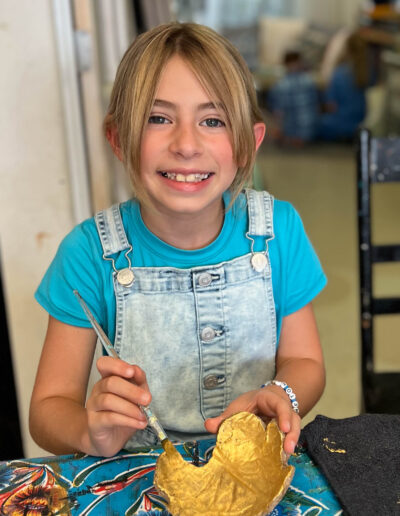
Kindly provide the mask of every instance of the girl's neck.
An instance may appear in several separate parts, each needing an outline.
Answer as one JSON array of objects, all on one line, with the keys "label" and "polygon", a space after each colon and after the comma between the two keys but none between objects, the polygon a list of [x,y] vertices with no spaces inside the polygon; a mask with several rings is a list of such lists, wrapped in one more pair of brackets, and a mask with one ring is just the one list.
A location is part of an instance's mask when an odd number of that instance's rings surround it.
[{"label": "girl's neck", "polygon": [[212,243],[218,236],[222,228],[224,220],[224,203],[221,199],[221,203],[212,210],[207,210],[206,213],[187,213],[178,215],[161,213],[157,210],[153,208],[141,205],[141,214],[143,222],[150,231],[163,241],[174,247],[185,250],[193,250],[203,248]]}]

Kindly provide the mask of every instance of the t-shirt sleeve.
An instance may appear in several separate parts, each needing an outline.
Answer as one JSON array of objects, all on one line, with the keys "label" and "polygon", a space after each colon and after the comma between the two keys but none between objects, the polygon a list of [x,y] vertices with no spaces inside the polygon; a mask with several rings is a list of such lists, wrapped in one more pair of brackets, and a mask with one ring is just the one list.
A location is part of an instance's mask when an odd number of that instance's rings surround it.
[{"label": "t-shirt sleeve", "polygon": [[282,317],[286,316],[300,309],[313,300],[326,285],[327,280],[318,257],[306,233],[300,216],[291,204],[282,201],[279,208],[284,212],[281,218],[283,224],[279,229],[278,241],[280,242],[280,250],[282,258],[282,267],[281,276],[284,280],[284,295],[282,301]]},{"label": "t-shirt sleeve", "polygon": [[99,294],[102,290],[101,286],[102,280],[101,271],[95,257],[102,256],[100,241],[96,242],[96,236],[94,228],[94,222],[92,219],[75,227],[62,241],[54,258],[43,278],[35,294],[35,298],[44,309],[53,317],[67,324],[82,327],[91,327],[73,291],[77,290],[89,307],[98,322],[103,326],[105,317]]}]

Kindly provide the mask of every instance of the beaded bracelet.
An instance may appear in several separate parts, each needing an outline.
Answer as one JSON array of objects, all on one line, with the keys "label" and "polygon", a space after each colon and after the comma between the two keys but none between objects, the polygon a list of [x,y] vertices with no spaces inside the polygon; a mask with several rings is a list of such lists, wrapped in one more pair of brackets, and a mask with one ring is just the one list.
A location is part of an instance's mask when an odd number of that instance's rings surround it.
[{"label": "beaded bracelet", "polygon": [[285,391],[289,398],[293,409],[295,413],[299,414],[299,404],[296,398],[296,396],[292,389],[284,382],[275,380],[271,380],[261,386],[260,388],[262,388],[272,384],[276,385],[280,387]]}]

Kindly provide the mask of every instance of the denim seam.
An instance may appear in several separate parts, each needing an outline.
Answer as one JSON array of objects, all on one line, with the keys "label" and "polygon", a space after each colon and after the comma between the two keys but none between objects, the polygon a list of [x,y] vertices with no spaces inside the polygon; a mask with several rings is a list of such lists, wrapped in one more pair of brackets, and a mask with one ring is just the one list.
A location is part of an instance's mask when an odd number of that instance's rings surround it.
[{"label": "denim seam", "polygon": [[[254,236],[265,236],[267,240],[274,239],[273,226],[273,196],[265,191],[261,192],[257,192],[254,190],[246,189],[248,208],[249,223],[248,234]],[[256,198],[262,198],[262,203],[264,207],[264,213],[258,213],[259,211]],[[258,231],[257,226],[257,220],[261,220],[257,217],[262,217],[263,223],[262,222],[263,231]]]},{"label": "denim seam", "polygon": [[99,235],[101,243],[103,250],[104,253],[106,253],[107,245],[106,240],[107,242],[107,234],[105,220],[105,215],[104,211],[100,211],[102,212],[98,212],[95,216],[95,220]]},{"label": "denim seam", "polygon": [[267,236],[268,240],[274,238],[273,227],[272,223],[273,205],[273,197],[265,192],[264,191],[263,200],[264,204],[264,208]]},{"label": "denim seam", "polygon": [[123,224],[120,211],[120,205],[118,204],[114,204],[111,208],[116,228],[120,246],[123,246],[122,249],[117,249],[121,251],[130,247]]},{"label": "denim seam", "polygon": [[206,419],[204,403],[203,386],[203,376],[204,372],[203,365],[203,359],[202,346],[200,337],[199,314],[198,298],[197,293],[195,286],[195,282],[197,277],[195,274],[192,274],[192,287],[194,299],[194,303],[195,309],[197,341],[198,345],[199,365],[199,392],[200,412],[204,420]]},{"label": "denim seam", "polygon": [[225,343],[224,347],[225,351],[225,369],[226,381],[224,389],[224,394],[223,409],[225,410],[231,397],[231,377],[232,373],[231,360],[231,353],[232,353],[230,341],[230,332],[226,322],[226,312],[225,308],[226,304],[225,295],[225,289],[220,289],[221,297],[221,307],[223,319],[223,327],[225,328],[224,335],[223,333]]},{"label": "denim seam", "polygon": [[248,234],[252,234],[253,229],[255,226],[255,209],[253,201],[252,191],[248,190],[246,190],[247,199],[248,203],[248,209],[249,223]]},{"label": "denim seam", "polygon": [[[214,342],[215,345],[223,346],[224,360],[224,366],[223,375],[225,378],[225,382],[222,388],[222,393],[218,397],[222,397],[222,403],[223,411],[226,407],[228,378],[227,369],[227,338],[228,332],[224,330],[223,338],[218,340],[218,342]],[[222,317],[223,326],[226,330],[226,323],[224,306],[224,302],[223,289],[218,289],[220,302],[219,311]],[[216,405],[220,404],[218,399],[213,403]],[[204,409],[204,412],[212,410],[212,406],[211,408]],[[208,346],[213,344],[205,344]]]},{"label": "denim seam", "polygon": [[124,310],[124,296],[122,291],[118,292],[118,288],[117,283],[115,279],[116,274],[114,272],[113,277],[113,281],[115,294],[116,306],[115,336],[114,346],[118,354],[120,353],[122,344],[123,330],[123,317],[122,317]]},{"label": "denim seam", "polygon": [[[257,272],[252,269],[245,271],[240,274],[233,272],[226,272],[223,278],[220,274],[220,279],[214,280],[210,286],[206,287],[193,287],[193,281],[183,281],[178,278],[177,282],[172,278],[168,278],[160,283],[157,271],[154,271],[154,277],[146,278],[142,278],[141,275],[150,271],[144,271],[143,268],[136,269],[136,279],[134,284],[130,287],[123,287],[124,295],[129,295],[133,289],[139,289],[142,293],[146,293],[150,296],[157,295],[164,292],[190,292],[194,289],[200,293],[212,289],[216,290],[229,288],[230,285],[239,285],[257,280],[261,275],[265,275],[267,279],[271,277],[271,269],[270,262],[268,259],[264,273]],[[190,272],[188,274],[194,277],[197,275]],[[246,255],[246,261],[249,261],[250,257]],[[230,276],[228,280],[225,280],[225,276]]]},{"label": "denim seam", "polygon": [[[277,343],[276,319],[276,313],[275,304],[273,296],[272,277],[270,278],[264,277],[264,281],[270,314],[269,318],[272,326],[271,331],[272,342],[273,352],[276,353]],[[268,260],[269,262],[269,255]]]},{"label": "denim seam", "polygon": [[[114,204],[109,208],[96,213],[95,220],[102,246],[104,255],[107,257],[122,251],[130,247],[129,241],[128,241],[122,221],[119,204]],[[111,219],[113,222],[115,228],[112,226]],[[106,220],[110,217],[110,221]]]}]

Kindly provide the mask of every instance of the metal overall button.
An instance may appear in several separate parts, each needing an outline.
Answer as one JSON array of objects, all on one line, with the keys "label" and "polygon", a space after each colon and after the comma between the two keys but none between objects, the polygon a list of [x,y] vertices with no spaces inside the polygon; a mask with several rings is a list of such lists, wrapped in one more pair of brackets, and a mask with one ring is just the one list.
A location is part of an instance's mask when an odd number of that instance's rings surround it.
[{"label": "metal overall button", "polygon": [[208,326],[207,325],[201,332],[201,339],[206,342],[210,342],[211,341],[215,338],[216,334],[216,332],[212,327]]},{"label": "metal overall button", "polygon": [[113,269],[116,274],[116,278],[119,284],[125,287],[130,287],[135,280],[135,276],[131,266],[131,261],[128,255],[133,249],[130,244],[128,248],[124,254],[126,259],[128,263],[128,267],[118,270],[115,265],[115,262],[114,258],[106,256],[107,255],[103,254],[103,259],[111,261]]},{"label": "metal overall button", "polygon": [[126,268],[119,270],[117,274],[117,280],[119,284],[125,287],[130,287],[133,283],[135,279],[134,273],[133,272],[131,268]]},{"label": "metal overall button", "polygon": [[210,390],[217,388],[217,387],[225,382],[225,375],[207,375],[203,380],[203,384],[205,389]]},{"label": "metal overall button", "polygon": [[210,285],[212,281],[212,277],[210,273],[201,273],[198,277],[198,282],[199,286],[204,287],[208,286]]},{"label": "metal overall button", "polygon": [[251,260],[251,264],[255,271],[258,272],[262,272],[266,267],[268,262],[265,254],[263,253],[257,252],[252,255]]},{"label": "metal overall button", "polygon": [[252,266],[255,271],[260,273],[264,271],[268,264],[267,251],[268,253],[268,237],[265,241],[265,245],[266,247],[264,252],[255,252],[254,249],[255,240],[250,236],[248,231],[245,236],[251,241],[251,257],[250,261]]}]

